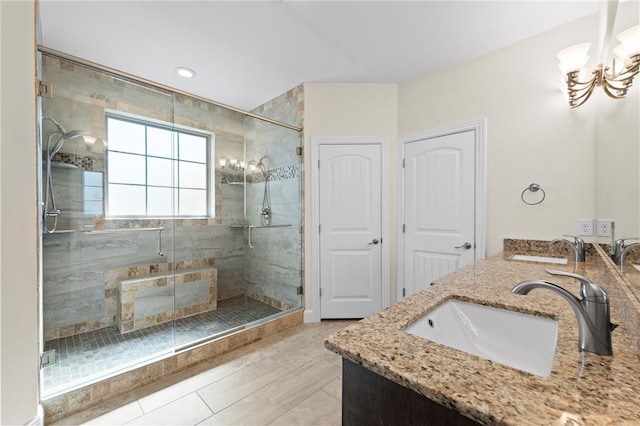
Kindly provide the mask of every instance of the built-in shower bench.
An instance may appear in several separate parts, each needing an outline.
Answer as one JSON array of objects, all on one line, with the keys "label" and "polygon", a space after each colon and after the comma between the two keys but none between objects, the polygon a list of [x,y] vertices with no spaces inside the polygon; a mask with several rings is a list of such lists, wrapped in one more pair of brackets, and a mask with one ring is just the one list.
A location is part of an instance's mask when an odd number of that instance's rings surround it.
[{"label": "built-in shower bench", "polygon": [[196,260],[163,264],[143,265],[127,268],[123,268],[118,271],[117,292],[117,312],[116,323],[121,333],[125,333],[145,328],[166,322],[206,312],[217,308],[217,269],[213,267],[213,259]]}]

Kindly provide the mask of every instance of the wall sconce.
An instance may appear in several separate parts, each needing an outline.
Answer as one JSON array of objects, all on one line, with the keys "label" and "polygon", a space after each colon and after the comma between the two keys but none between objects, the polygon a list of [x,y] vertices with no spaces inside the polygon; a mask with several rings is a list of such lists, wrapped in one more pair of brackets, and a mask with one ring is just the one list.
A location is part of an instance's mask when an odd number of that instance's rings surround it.
[{"label": "wall sconce", "polygon": [[611,65],[604,67],[601,62],[586,80],[580,81],[581,77],[585,79],[583,69],[589,58],[587,53],[591,46],[589,42],[569,47],[559,52],[557,56],[560,61],[559,67],[566,76],[566,81],[569,105],[572,109],[582,105],[589,99],[596,86],[601,86],[606,94],[610,97],[616,99],[624,98],[633,82],[634,77],[638,74],[640,62],[640,26],[635,26],[620,33],[616,38],[622,43],[612,51],[619,60],[613,59]]},{"label": "wall sconce", "polygon": [[227,159],[223,157],[222,157],[218,159],[219,164],[222,170],[223,169],[224,169],[226,165],[227,161]]}]

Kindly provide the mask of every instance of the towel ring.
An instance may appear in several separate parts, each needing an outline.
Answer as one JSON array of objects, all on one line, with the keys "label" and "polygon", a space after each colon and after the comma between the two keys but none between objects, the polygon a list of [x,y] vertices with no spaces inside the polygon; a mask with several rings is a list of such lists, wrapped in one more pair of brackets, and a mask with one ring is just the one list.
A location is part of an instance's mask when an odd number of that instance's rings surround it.
[{"label": "towel ring", "polygon": [[[521,194],[521,198],[524,203],[528,205],[537,205],[543,202],[546,196],[546,194],[539,184],[533,183],[531,183],[528,187],[523,190]],[[535,202],[530,202],[526,201],[524,196],[527,191],[534,192],[541,191],[542,195],[542,197],[539,201]]]}]

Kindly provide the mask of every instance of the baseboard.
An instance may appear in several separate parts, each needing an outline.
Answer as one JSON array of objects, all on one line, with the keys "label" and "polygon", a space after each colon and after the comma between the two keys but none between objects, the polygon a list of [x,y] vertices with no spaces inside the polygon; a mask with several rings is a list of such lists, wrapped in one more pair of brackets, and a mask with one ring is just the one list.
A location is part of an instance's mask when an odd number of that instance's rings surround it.
[{"label": "baseboard", "polygon": [[310,309],[306,309],[304,310],[303,319],[304,323],[316,323],[321,321],[321,319],[319,313],[314,312],[314,310]]}]

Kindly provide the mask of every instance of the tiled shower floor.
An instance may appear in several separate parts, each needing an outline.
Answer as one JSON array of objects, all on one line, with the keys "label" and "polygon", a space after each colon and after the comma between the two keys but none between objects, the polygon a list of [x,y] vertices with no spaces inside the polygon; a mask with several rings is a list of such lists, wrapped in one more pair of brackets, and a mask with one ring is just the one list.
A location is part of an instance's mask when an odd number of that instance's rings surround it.
[{"label": "tiled shower floor", "polygon": [[242,296],[218,301],[218,306],[216,310],[190,317],[177,320],[173,323],[162,324],[122,335],[115,326],[45,342],[45,351],[56,349],[56,363],[43,369],[43,375],[45,394],[52,392],[57,388],[107,373],[111,370],[120,369],[128,364],[143,360],[171,350],[175,347],[217,334],[241,325],[264,318],[280,312],[277,308],[253,299]]}]

